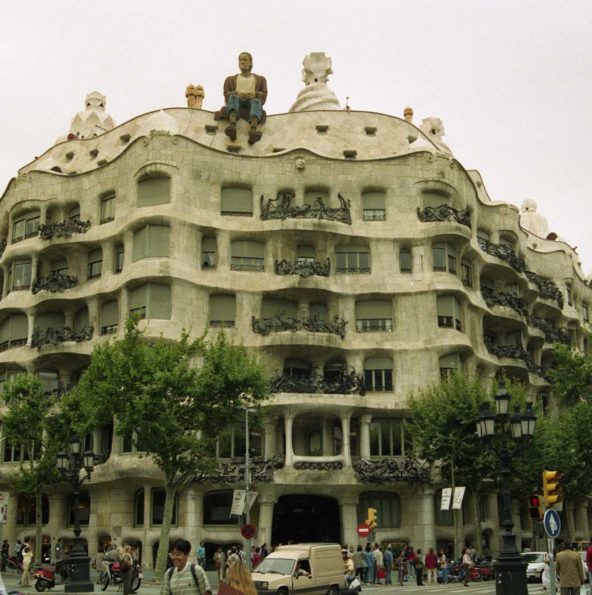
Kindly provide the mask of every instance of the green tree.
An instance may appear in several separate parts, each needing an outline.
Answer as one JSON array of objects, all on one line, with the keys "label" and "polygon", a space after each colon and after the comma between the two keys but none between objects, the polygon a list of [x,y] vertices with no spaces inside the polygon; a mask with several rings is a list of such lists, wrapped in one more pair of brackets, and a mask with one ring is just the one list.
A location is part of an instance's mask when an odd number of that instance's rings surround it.
[{"label": "green tree", "polygon": [[35,560],[41,561],[42,531],[42,491],[56,479],[56,436],[55,427],[51,419],[50,413],[55,401],[43,394],[42,386],[38,378],[27,374],[20,374],[5,388],[3,396],[7,406],[7,410],[2,420],[4,437],[9,444],[20,445],[25,455],[25,460],[21,462],[18,473],[14,475],[11,482],[13,489],[27,499],[35,499]]},{"label": "green tree", "polygon": [[186,333],[177,341],[144,338],[135,320],[128,320],[124,339],[97,346],[93,352],[91,362],[76,388],[68,398],[70,410],[78,412],[83,423],[80,430],[85,432],[116,417],[115,430],[117,434],[129,437],[138,451],[146,452],[162,472],[166,497],[155,573],[160,579],[164,575],[175,495],[191,482],[197,472],[210,470],[215,464],[215,441],[220,432],[237,421],[244,408],[256,406],[268,395],[268,382],[263,369],[244,347],[235,345],[222,332],[210,340],[203,338],[191,341]]},{"label": "green tree", "polygon": [[592,403],[592,358],[590,353],[583,353],[576,351],[565,345],[555,345],[553,355],[553,364],[548,374],[553,386],[553,392],[563,406],[571,406],[583,399]]}]

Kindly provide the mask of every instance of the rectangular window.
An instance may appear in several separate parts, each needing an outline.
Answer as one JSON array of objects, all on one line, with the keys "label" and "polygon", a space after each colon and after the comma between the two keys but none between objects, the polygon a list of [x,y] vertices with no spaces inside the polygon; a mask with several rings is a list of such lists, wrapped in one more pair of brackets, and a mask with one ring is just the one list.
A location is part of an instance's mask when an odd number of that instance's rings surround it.
[{"label": "rectangular window", "polygon": [[363,221],[386,221],[386,213],[385,209],[369,209],[363,208]]},{"label": "rectangular window", "polygon": [[227,187],[222,189],[221,194],[221,214],[227,216],[252,216],[253,212],[253,207],[252,190],[248,188],[232,187]]},{"label": "rectangular window", "polygon": [[399,265],[401,273],[412,273],[412,255],[410,250],[406,248],[402,248],[399,253]]},{"label": "rectangular window", "polygon": [[31,275],[32,265],[31,261],[16,261],[13,265],[11,273],[12,275],[12,282],[10,286],[12,290],[28,289],[31,284]]},{"label": "rectangular window", "polygon": [[582,306],[582,313],[583,319],[585,322],[589,322],[590,321],[589,312],[589,307],[587,304],[583,303]]},{"label": "rectangular window", "polygon": [[147,225],[135,232],[132,256],[133,262],[144,258],[163,257],[168,257],[170,246],[170,227],[162,225]]},{"label": "rectangular window", "polygon": [[102,271],[102,250],[98,250],[92,251],[89,255],[88,269],[87,273],[88,275],[88,279],[92,279],[96,278],[101,277]]},{"label": "rectangular window", "polygon": [[462,261],[461,268],[462,282],[465,287],[471,288],[473,287],[472,266]]},{"label": "rectangular window", "polygon": [[17,242],[24,239],[38,235],[38,230],[40,219],[39,211],[34,211],[22,215],[13,222],[12,242]]},{"label": "rectangular window", "polygon": [[437,312],[438,326],[444,328],[453,328],[462,332],[461,307],[456,297],[449,295],[445,296],[437,296]]},{"label": "rectangular window", "polygon": [[369,369],[364,370],[366,389],[369,392],[389,392],[393,390],[393,379],[392,370],[388,369],[379,369],[377,370]]},{"label": "rectangular window", "polygon": [[370,442],[371,456],[403,456],[405,453],[407,442],[405,438],[405,423],[403,419],[378,419],[372,421],[370,429]]},{"label": "rectangular window", "polygon": [[370,273],[370,263],[369,252],[366,251],[362,252],[347,252],[341,251],[336,253],[336,272],[341,273]]},{"label": "rectangular window", "polygon": [[143,178],[138,184],[137,207],[143,207],[153,206],[170,203],[170,178],[165,176]]},{"label": "rectangular window", "polygon": [[110,222],[115,219],[115,195],[109,195],[101,200],[101,206],[100,223],[102,224]]},{"label": "rectangular window", "polygon": [[116,254],[115,256],[116,260],[115,267],[115,271],[116,273],[120,273],[123,269],[124,263],[124,246],[119,244],[116,248]]}]

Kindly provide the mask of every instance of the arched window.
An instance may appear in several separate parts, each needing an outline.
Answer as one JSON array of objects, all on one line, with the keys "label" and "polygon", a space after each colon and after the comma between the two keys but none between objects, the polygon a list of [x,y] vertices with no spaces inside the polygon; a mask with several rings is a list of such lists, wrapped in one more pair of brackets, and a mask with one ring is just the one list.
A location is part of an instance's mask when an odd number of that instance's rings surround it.
[{"label": "arched window", "polygon": [[87,275],[88,279],[92,279],[101,277],[102,271],[102,262],[103,258],[102,253],[102,249],[98,248],[90,252],[88,256],[88,262]]},{"label": "arched window", "polygon": [[217,490],[206,493],[204,497],[203,506],[204,515],[203,522],[204,525],[236,525],[236,519],[230,517],[230,513],[233,497],[233,490]]},{"label": "arched window", "polygon": [[366,519],[368,508],[372,508],[376,509],[381,528],[390,529],[399,528],[401,525],[401,509],[400,496],[396,493],[388,491],[371,491],[360,494],[358,504],[358,519]]},{"label": "arched window", "polygon": [[382,221],[386,220],[385,199],[385,193],[381,191],[367,191],[362,193],[363,220],[368,221]]},{"label": "arched window", "polygon": [[143,527],[144,525],[145,493],[145,490],[142,488],[135,492],[134,497],[134,526],[139,527]]},{"label": "arched window", "polygon": [[252,216],[253,212],[253,204],[252,191],[250,188],[236,187],[223,187],[221,191],[221,214],[228,216]]},{"label": "arched window", "polygon": [[210,296],[209,301],[209,323],[210,327],[219,328],[233,328],[235,324],[236,300],[234,295],[227,295],[215,294]]},{"label": "arched window", "polygon": [[123,244],[117,244],[115,250],[115,273],[120,273],[123,269],[124,265],[125,253],[125,249]]},{"label": "arched window", "polygon": [[100,329],[100,335],[114,334],[117,333],[119,317],[118,304],[117,300],[111,300],[102,304],[101,308]]},{"label": "arched window", "polygon": [[109,192],[101,195],[100,214],[100,223],[102,224],[107,223],[114,220],[115,214],[116,196],[114,192]]},{"label": "arched window", "polygon": [[14,261],[11,265],[9,271],[9,283],[8,285],[11,290],[19,290],[28,289],[31,284],[31,279],[32,263],[30,259],[20,259]]},{"label": "arched window", "polygon": [[137,207],[143,207],[153,206],[170,203],[170,177],[161,175],[143,177],[138,183],[137,188]]},{"label": "arched window", "polygon": [[379,357],[372,357],[366,359],[364,363],[365,387],[368,392],[372,392],[393,391],[393,366],[391,358]]},{"label": "arched window", "polygon": [[355,310],[356,316],[356,332],[369,332],[384,331],[391,332],[393,328],[392,302],[389,300],[365,300],[356,302],[356,306]]},{"label": "arched window", "polygon": [[37,236],[40,220],[40,213],[39,209],[35,209],[20,214],[13,219],[12,232],[12,244],[27,238]]}]

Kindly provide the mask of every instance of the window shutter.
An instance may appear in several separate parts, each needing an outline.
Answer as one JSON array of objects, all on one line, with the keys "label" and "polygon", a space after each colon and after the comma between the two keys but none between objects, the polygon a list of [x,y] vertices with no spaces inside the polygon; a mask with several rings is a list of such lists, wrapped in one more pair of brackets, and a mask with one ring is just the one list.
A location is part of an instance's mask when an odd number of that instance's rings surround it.
[{"label": "window shutter", "polygon": [[169,257],[170,232],[170,227],[163,225],[148,225],[147,227],[145,253],[149,257]]},{"label": "window shutter", "polygon": [[367,301],[361,301],[356,303],[356,319],[392,319],[392,302],[385,300],[369,300]]},{"label": "window shutter", "polygon": [[117,300],[111,300],[103,304],[101,310],[101,327],[110,326],[118,324],[119,316],[118,308],[118,304]]},{"label": "window shutter", "polygon": [[158,319],[171,319],[171,297],[170,288],[168,285],[158,284],[148,284],[148,296],[149,300],[147,306],[147,318]]},{"label": "window shutter", "polygon": [[262,305],[262,318],[271,318],[275,315],[281,312],[285,312],[286,316],[296,318],[297,316],[298,310],[296,302],[288,300],[276,299],[264,299]]},{"label": "window shutter", "polygon": [[364,363],[364,370],[391,370],[393,366],[391,358],[377,357],[373,357],[371,358],[367,358]]},{"label": "window shutter", "polygon": [[146,178],[138,182],[138,190],[137,207],[153,206],[170,203],[170,178],[167,176],[159,176]]},{"label": "window shutter", "polygon": [[438,193],[432,192],[423,192],[423,201],[424,207],[432,207],[434,208],[444,204],[448,204],[448,197],[444,195]]},{"label": "window shutter", "polygon": [[36,319],[35,326],[40,329],[45,330],[51,328],[55,330],[60,329],[64,326],[64,317],[63,313],[55,312],[49,312],[40,314]]},{"label": "window shutter", "polygon": [[222,188],[221,195],[221,213],[229,213],[252,214],[253,208],[252,190],[248,188],[232,187]]},{"label": "window shutter", "polygon": [[363,209],[385,209],[385,193],[378,191],[370,191],[362,193],[362,201]]},{"label": "window shutter", "polygon": [[146,247],[147,225],[134,233],[134,237],[132,255],[132,260],[136,261],[146,257]]},{"label": "window shutter", "polygon": [[209,303],[209,321],[234,321],[236,308],[235,299],[235,295],[218,295],[220,294],[210,296]]},{"label": "window shutter", "polygon": [[240,240],[232,242],[231,253],[232,258],[233,257],[264,258],[264,244],[260,242],[247,240]]}]

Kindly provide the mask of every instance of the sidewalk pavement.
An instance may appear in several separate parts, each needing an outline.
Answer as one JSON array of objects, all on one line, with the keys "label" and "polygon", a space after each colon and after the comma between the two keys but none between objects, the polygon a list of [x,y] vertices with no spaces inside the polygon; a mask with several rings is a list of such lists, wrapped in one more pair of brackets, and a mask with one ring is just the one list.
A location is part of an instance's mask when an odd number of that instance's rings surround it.
[{"label": "sidewalk pavement", "polygon": [[[19,591],[24,594],[31,595],[38,595],[34,585],[34,581],[31,574],[31,587],[19,587],[20,575],[14,572],[8,571],[2,574],[2,578],[8,592],[15,591]],[[160,595],[161,585],[156,580],[152,569],[143,570],[144,577],[137,593],[141,595]],[[213,593],[216,593],[218,588],[218,581],[216,571],[205,571]],[[101,588],[97,581],[98,573],[91,569],[91,580],[95,587],[95,593],[102,593]],[[114,595],[121,592],[121,586],[110,585],[105,592],[106,595]],[[46,591],[46,593],[64,593],[64,584],[58,584],[50,591]]]}]

